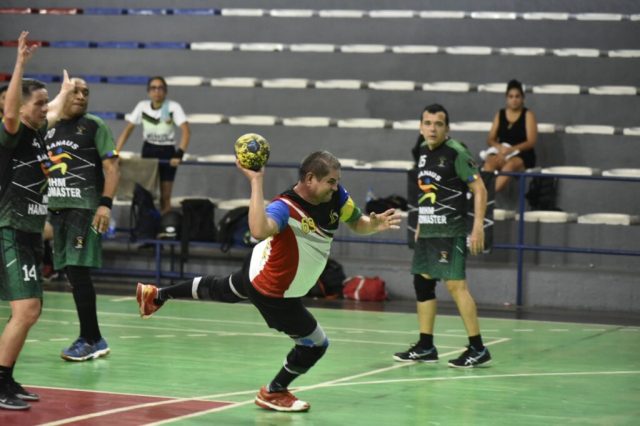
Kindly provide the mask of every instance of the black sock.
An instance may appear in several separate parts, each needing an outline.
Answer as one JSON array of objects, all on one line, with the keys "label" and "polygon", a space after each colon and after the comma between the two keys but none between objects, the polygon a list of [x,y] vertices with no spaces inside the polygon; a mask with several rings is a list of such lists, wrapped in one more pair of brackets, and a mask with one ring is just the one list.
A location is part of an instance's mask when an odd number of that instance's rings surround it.
[{"label": "black sock", "polygon": [[294,379],[299,376],[290,372],[283,367],[271,382],[268,387],[269,392],[277,392],[287,390],[288,386]]},{"label": "black sock", "polygon": [[159,289],[158,294],[157,301],[161,303],[169,299],[176,298],[193,298],[192,291],[193,285],[193,281],[198,278],[194,278],[194,280],[190,280],[181,282],[177,284]]},{"label": "black sock", "polygon": [[479,333],[478,335],[469,337],[469,342],[472,347],[479,352],[483,350],[484,348],[481,335]]},{"label": "black sock", "polygon": [[0,384],[3,383],[7,383],[10,379],[12,377],[12,373],[13,367],[10,367],[0,366]]},{"label": "black sock", "polygon": [[420,339],[418,343],[420,347],[425,348],[423,349],[428,349],[433,347],[433,335],[431,334],[420,333]]},{"label": "black sock", "polygon": [[93,344],[97,342],[102,338],[99,327],[97,317],[96,294],[91,277],[89,268],[76,266],[67,266],[65,270],[71,286],[80,324],[80,336],[84,338],[88,343]]}]

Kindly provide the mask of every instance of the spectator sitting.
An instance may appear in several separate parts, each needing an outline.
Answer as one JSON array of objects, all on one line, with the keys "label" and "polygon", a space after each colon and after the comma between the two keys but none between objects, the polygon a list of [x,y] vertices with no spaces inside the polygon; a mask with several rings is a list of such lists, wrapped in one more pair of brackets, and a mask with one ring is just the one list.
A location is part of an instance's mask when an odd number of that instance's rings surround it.
[{"label": "spectator sitting", "polygon": [[[533,112],[524,106],[524,92],[522,84],[516,80],[512,80],[507,83],[506,98],[506,108],[501,109],[495,116],[487,139],[488,149],[479,153],[484,161],[483,171],[490,171],[519,172],[529,168],[535,167],[536,159],[534,148],[537,138],[537,121]],[[496,178],[495,192],[505,189],[511,177],[501,175]]]}]

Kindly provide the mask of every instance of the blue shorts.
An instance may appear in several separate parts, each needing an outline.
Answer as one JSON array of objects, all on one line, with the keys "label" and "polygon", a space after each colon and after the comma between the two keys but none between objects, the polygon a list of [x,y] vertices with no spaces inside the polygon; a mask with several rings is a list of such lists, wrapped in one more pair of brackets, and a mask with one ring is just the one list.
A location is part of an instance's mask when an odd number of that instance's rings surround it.
[{"label": "blue shorts", "polygon": [[[142,150],[141,158],[157,158],[161,160],[170,160],[175,155],[176,151],[175,146],[171,145],[156,145],[145,141]],[[175,178],[177,167],[173,167],[168,163],[159,163],[159,171],[160,181],[169,181],[173,182]]]}]

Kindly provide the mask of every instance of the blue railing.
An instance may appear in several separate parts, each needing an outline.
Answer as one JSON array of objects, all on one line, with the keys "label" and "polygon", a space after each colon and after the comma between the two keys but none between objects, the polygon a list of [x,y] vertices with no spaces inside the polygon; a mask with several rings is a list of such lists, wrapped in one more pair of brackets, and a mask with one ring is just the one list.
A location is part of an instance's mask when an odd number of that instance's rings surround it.
[{"label": "blue railing", "polygon": [[[524,265],[524,253],[528,251],[613,255],[622,256],[640,256],[640,251],[634,250],[584,247],[568,247],[525,244],[525,227],[524,214],[526,210],[525,197],[527,179],[535,177],[622,182],[631,182],[640,183],[640,178],[611,176],[589,175],[577,175],[554,173],[520,172],[502,172],[498,175],[511,176],[518,179],[519,196],[518,203],[519,218],[517,228],[517,244],[501,243],[492,244],[492,249],[515,250],[517,254],[517,280],[516,303],[518,307],[523,305]],[[180,241],[170,240],[144,239],[136,241],[136,244],[146,244],[153,245],[156,268],[154,272],[146,270],[127,270],[103,269],[98,272],[113,275],[132,273],[141,276],[154,276],[158,284],[162,278],[181,278],[193,275],[174,271],[174,247],[181,245]],[[392,239],[365,237],[336,237],[334,241],[344,243],[355,243],[397,245],[407,245],[407,239]],[[393,168],[370,167],[365,164],[361,166],[343,166],[342,171],[402,173],[406,174],[408,170]],[[195,165],[235,167],[235,163],[211,161],[183,161],[183,165]],[[162,270],[162,245],[168,245],[171,249],[171,271]],[[296,169],[300,166],[296,163],[274,162],[269,162],[269,168],[281,168]],[[212,242],[190,242],[191,245],[214,248],[219,248],[221,244]],[[169,162],[164,160],[160,162]]]}]

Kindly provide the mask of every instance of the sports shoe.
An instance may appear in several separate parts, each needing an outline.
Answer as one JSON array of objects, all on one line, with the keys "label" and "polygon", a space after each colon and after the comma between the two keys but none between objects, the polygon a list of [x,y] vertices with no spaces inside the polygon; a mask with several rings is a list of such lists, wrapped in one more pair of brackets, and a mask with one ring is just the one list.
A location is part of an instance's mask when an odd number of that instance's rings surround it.
[{"label": "sports shoe", "polygon": [[157,304],[155,300],[158,296],[158,289],[155,285],[138,283],[136,293],[136,297],[139,307],[140,314],[142,318],[148,318],[162,306],[162,304]]},{"label": "sports shoe", "polygon": [[485,347],[482,351],[478,352],[476,349],[469,345],[466,351],[460,355],[457,359],[449,360],[448,363],[448,367],[461,368],[471,368],[489,364],[491,361],[491,356],[488,349]]},{"label": "sports shoe", "polygon": [[83,337],[79,337],[72,345],[61,353],[62,358],[68,361],[84,361],[106,356],[110,351],[106,341],[103,338],[94,344],[89,344]]},{"label": "sports shoe", "polygon": [[0,388],[0,408],[4,409],[13,410],[26,410],[32,407],[28,403],[19,398],[10,388],[9,383],[4,383]]},{"label": "sports shoe", "polygon": [[266,386],[263,386],[255,397],[255,404],[266,409],[284,412],[304,412],[309,410],[310,404],[297,398],[288,391],[270,392],[267,390]]},{"label": "sports shoe", "polygon": [[393,359],[400,362],[409,362],[416,361],[429,363],[433,363],[438,361],[438,353],[435,345],[428,349],[423,348],[417,343],[404,352],[398,352],[393,355]]},{"label": "sports shoe", "polygon": [[35,393],[30,392],[23,388],[21,384],[17,382],[11,377],[7,386],[9,391],[13,393],[20,399],[24,401],[39,401],[40,399],[39,395]]}]

